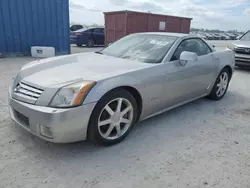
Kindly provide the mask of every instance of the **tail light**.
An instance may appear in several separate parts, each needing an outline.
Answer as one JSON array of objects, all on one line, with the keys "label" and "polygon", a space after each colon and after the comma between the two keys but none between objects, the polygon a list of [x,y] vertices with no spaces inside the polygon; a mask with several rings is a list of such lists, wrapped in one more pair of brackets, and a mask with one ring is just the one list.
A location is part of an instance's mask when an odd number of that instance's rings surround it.
[{"label": "tail light", "polygon": [[75,36],[81,36],[83,34],[81,33],[75,33]]},{"label": "tail light", "polygon": [[81,36],[82,34],[83,33],[75,32],[71,32],[71,36]]}]

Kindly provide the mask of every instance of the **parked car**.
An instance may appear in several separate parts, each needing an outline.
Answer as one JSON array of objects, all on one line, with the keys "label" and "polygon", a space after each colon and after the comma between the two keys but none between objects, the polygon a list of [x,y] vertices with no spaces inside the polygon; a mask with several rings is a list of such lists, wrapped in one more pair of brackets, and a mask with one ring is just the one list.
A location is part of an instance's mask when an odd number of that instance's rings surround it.
[{"label": "parked car", "polygon": [[204,34],[208,40],[214,40],[214,36],[208,33],[204,33]]},{"label": "parked car", "polygon": [[223,33],[220,33],[220,35],[223,41],[224,40],[230,40],[230,37],[227,35]]},{"label": "parked car", "polygon": [[221,35],[217,33],[213,33],[214,37],[214,40],[222,40],[222,36]]},{"label": "parked car", "polygon": [[71,33],[73,31],[75,31],[83,28],[83,26],[81,25],[72,25],[70,28]]},{"label": "parked car", "polygon": [[71,44],[75,44],[80,47],[80,46],[85,45],[89,47],[92,47],[96,45],[104,45],[105,43],[105,39],[104,28],[98,27],[94,28],[85,28],[75,31],[71,32],[70,38]]},{"label": "parked car", "polygon": [[164,33],[139,33],[126,36],[98,52],[83,53],[56,57],[36,61],[23,66],[15,78],[9,90],[9,100],[10,112],[12,119],[29,132],[47,141],[61,143],[72,142],[89,139],[100,145],[112,145],[121,142],[130,132],[136,123],[155,115],[205,96],[217,101],[223,98],[226,92],[234,70],[234,53],[230,50],[216,51],[202,39],[192,35],[162,32]]},{"label": "parked car", "polygon": [[242,34],[240,33],[236,33],[233,35],[236,35],[236,39],[239,40],[241,38]]},{"label": "parked car", "polygon": [[234,51],[235,53],[236,66],[241,67],[245,67],[250,66],[250,31],[249,31],[245,33],[240,39],[235,41],[228,45],[228,48]]},{"label": "parked car", "polygon": [[229,40],[236,40],[237,39],[236,35],[235,35],[231,33],[225,33],[229,38]]},{"label": "parked car", "polygon": [[208,39],[206,35],[202,33],[196,33],[195,35],[205,40],[207,40]]},{"label": "parked car", "polygon": [[216,36],[215,37],[214,33],[208,33],[212,36],[212,40],[218,40]]}]

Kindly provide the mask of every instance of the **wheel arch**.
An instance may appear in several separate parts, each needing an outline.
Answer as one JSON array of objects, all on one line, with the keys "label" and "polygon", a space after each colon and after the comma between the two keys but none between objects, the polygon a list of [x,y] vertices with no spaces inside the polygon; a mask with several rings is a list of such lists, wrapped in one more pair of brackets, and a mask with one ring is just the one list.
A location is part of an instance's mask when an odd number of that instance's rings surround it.
[{"label": "wheel arch", "polygon": [[141,94],[140,93],[135,87],[127,85],[120,85],[122,86],[117,86],[104,92],[103,94],[98,97],[98,99],[97,103],[106,95],[109,93],[110,93],[116,90],[123,89],[127,91],[135,98],[138,108],[139,113],[138,115],[138,119],[140,118],[142,111],[143,107],[143,103]]},{"label": "wheel arch", "polygon": [[221,70],[226,69],[229,71],[230,75],[229,75],[231,80],[233,72],[233,71],[231,67],[228,65],[227,65]]},{"label": "wheel arch", "polygon": [[138,119],[139,119],[142,112],[143,105],[142,102],[142,97],[139,91],[135,88],[131,86],[127,86],[125,85],[123,86],[119,86],[112,89],[106,92],[102,97],[107,94],[114,91],[115,90],[124,89],[130,93],[135,99],[137,104],[139,113],[138,115]]},{"label": "wheel arch", "polygon": [[[102,95],[103,96],[99,99],[97,103],[106,95],[109,93],[110,93],[116,90],[123,89],[127,91],[135,98],[137,106],[138,106],[138,116],[136,121],[138,121],[140,118],[142,111],[143,106],[142,101],[142,97],[139,91],[135,88],[131,86],[129,86],[123,85],[125,86],[120,86],[113,88]],[[90,118],[89,121],[87,129],[87,133],[86,138],[89,138],[89,133],[90,127],[89,129]],[[95,105],[94,109],[96,107]],[[92,117],[92,114],[91,115]]]},{"label": "wheel arch", "polygon": [[[96,43],[96,41],[94,36],[90,35],[88,36],[88,40],[92,40],[94,43],[95,45]],[[88,42],[88,41],[87,40],[87,42]]]},{"label": "wheel arch", "polygon": [[143,104],[142,101],[142,97],[139,91],[133,87],[129,86],[121,86],[123,87],[119,87],[116,89],[122,88],[126,90],[131,94],[132,94],[136,101],[138,108],[138,112],[139,112],[138,116],[138,120],[140,118],[142,111]]}]

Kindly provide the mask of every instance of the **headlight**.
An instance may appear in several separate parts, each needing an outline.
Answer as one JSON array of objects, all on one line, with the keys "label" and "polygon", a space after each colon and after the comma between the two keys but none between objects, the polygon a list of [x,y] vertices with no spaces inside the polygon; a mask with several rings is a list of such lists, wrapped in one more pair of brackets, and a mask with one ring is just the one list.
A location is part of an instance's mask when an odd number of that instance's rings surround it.
[{"label": "headlight", "polygon": [[228,43],[227,48],[233,51],[235,50],[235,45],[233,44],[229,44]]},{"label": "headlight", "polygon": [[60,89],[59,90],[53,98],[49,106],[54,107],[72,107],[81,105],[84,99],[90,90],[91,89],[93,88],[96,83],[97,82],[84,81],[82,82],[81,82],[69,85]]}]

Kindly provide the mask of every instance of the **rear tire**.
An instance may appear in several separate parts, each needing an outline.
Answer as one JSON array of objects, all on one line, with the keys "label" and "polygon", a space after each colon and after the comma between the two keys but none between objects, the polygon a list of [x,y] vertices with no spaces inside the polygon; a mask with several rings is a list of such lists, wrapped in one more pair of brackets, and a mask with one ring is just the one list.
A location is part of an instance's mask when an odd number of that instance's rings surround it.
[{"label": "rear tire", "polygon": [[211,92],[208,96],[209,99],[217,101],[222,99],[226,93],[228,88],[231,77],[230,70],[228,68],[224,68],[220,73],[216,80]]},{"label": "rear tire", "polygon": [[135,99],[131,93],[124,89],[118,89],[108,93],[101,98],[95,107],[91,115],[89,124],[88,129],[88,138],[98,145],[105,146],[109,146],[117,144],[124,140],[128,136],[137,120],[138,114],[138,106]]}]

